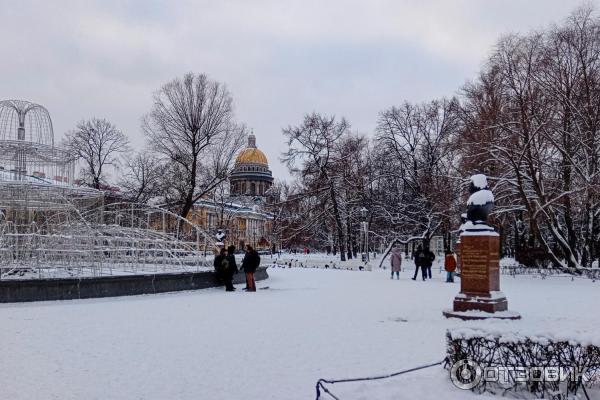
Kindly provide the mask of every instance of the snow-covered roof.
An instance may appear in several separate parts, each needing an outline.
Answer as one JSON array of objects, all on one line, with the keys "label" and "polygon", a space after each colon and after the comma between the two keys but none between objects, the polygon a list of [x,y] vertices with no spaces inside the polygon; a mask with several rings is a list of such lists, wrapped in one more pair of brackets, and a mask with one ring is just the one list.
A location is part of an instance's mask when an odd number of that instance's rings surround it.
[{"label": "snow-covered roof", "polygon": [[203,199],[195,202],[195,206],[205,207],[211,209],[223,209],[224,212],[229,213],[234,213],[244,215],[252,215],[264,217],[269,219],[273,218],[273,214],[260,210],[260,207],[254,206],[250,207],[238,203],[230,202],[216,202],[208,200]]}]

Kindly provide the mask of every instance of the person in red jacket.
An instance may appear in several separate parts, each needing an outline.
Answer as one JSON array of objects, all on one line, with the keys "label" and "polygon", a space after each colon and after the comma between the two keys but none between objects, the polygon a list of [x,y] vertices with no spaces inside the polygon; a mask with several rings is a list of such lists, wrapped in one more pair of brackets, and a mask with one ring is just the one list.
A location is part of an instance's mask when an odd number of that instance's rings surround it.
[{"label": "person in red jacket", "polygon": [[454,282],[454,273],[456,269],[457,264],[456,261],[454,254],[451,250],[447,250],[446,253],[444,263],[445,270],[447,271],[447,277],[446,282]]}]

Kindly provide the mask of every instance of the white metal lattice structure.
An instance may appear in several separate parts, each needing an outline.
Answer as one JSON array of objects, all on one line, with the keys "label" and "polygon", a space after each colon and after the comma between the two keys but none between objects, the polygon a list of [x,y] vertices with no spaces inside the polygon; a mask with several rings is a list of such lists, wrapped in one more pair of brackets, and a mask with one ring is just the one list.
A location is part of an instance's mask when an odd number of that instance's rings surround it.
[{"label": "white metal lattice structure", "polygon": [[72,183],[74,171],[74,158],[65,150],[55,147],[52,122],[48,112],[44,107],[37,104],[19,100],[0,101],[0,180],[33,181],[67,184]]},{"label": "white metal lattice structure", "polygon": [[52,122],[48,112],[43,106],[25,101],[21,100],[5,100],[0,102],[0,141],[22,141],[50,146],[54,146],[54,137],[53,133]]},{"label": "white metal lattice structure", "polygon": [[114,275],[185,271],[196,271],[210,267],[206,260],[206,251],[213,248],[214,240],[202,229],[189,221],[161,208],[141,204],[124,202],[105,205],[82,211],[73,206],[54,210],[46,210],[34,220],[12,218],[0,221],[0,263],[3,279],[13,279],[37,277],[57,277]]},{"label": "white metal lattice structure", "polygon": [[0,101],[0,279],[16,279],[38,277],[98,276],[106,274],[128,274],[185,271],[207,268],[206,251],[214,246],[214,240],[197,225],[166,210],[154,206],[125,202],[105,204],[104,192],[73,184],[74,159],[68,152],[55,146],[50,116],[43,106],[23,101]]}]

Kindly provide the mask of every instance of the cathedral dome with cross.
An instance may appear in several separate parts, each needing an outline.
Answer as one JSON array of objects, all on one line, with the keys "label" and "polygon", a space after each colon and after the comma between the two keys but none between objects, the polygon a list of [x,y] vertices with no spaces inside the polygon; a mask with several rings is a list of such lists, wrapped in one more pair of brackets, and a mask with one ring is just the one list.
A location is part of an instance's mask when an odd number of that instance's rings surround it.
[{"label": "cathedral dome with cross", "polygon": [[232,196],[259,196],[263,197],[267,191],[272,185],[273,181],[272,173],[269,167],[267,158],[263,152],[256,147],[256,137],[253,133],[248,136],[248,142],[247,147],[240,151],[236,159],[234,169],[229,178],[230,184],[230,191]]}]

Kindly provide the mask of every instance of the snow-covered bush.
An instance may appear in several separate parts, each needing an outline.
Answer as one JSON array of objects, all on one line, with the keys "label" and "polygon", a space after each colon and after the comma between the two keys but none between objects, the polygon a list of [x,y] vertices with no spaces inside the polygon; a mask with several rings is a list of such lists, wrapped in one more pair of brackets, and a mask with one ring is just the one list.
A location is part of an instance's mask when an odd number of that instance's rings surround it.
[{"label": "snow-covered bush", "polygon": [[[600,385],[600,347],[597,338],[579,338],[557,337],[550,335],[535,335],[527,336],[513,333],[488,331],[468,328],[447,331],[447,348],[448,364],[452,373],[458,373],[451,368],[462,360],[470,360],[478,371],[478,383],[470,389],[481,392],[528,392],[537,397],[552,398],[584,392],[586,387]],[[548,379],[543,376],[546,371],[554,368],[558,371],[583,371],[582,377],[575,374],[564,374],[564,379]],[[499,372],[499,379],[490,379],[491,374]]]}]

